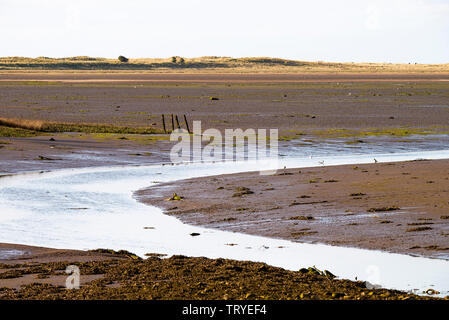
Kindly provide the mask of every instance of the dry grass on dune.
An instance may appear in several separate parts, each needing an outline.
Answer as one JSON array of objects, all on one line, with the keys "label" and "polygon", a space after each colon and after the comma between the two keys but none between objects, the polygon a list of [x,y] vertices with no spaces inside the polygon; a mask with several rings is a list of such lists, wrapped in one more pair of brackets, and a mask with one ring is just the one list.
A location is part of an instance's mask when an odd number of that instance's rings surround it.
[{"label": "dry grass on dune", "polygon": [[30,130],[41,131],[44,127],[45,122],[40,120],[18,119],[0,118],[0,125],[8,127],[17,128],[27,129]]},{"label": "dry grass on dune", "polygon": [[449,73],[449,64],[417,64],[413,62],[400,64],[384,63],[343,63],[316,61],[315,62],[265,57],[249,57],[239,58],[212,56],[208,56],[192,58],[183,58],[176,56],[168,58],[130,58],[128,62],[121,62],[117,59],[111,59],[98,57],[76,56],[78,57],[59,58],[39,57],[35,58],[21,57],[0,57],[0,70],[117,70],[134,70],[146,72],[238,72],[257,73],[261,72],[276,73],[324,73],[331,72],[366,73]]}]

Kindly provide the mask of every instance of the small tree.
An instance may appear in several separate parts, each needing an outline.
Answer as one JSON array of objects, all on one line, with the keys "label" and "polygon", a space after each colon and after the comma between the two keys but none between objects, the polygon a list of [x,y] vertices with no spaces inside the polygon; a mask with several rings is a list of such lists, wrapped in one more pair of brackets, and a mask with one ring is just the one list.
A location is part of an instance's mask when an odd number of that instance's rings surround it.
[{"label": "small tree", "polygon": [[120,62],[125,63],[129,61],[129,59],[121,55],[118,57],[118,59]]},{"label": "small tree", "polygon": [[171,56],[171,61],[172,63],[176,63],[177,61],[177,57],[173,56],[172,58]]},{"label": "small tree", "polygon": [[185,64],[185,62],[184,58],[181,57],[179,61],[180,64],[183,65]]}]

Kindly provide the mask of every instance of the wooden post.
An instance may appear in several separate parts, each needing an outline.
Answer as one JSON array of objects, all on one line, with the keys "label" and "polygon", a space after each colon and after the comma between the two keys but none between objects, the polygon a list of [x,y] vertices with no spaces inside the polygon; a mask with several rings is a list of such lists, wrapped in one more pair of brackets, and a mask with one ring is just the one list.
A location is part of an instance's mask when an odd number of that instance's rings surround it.
[{"label": "wooden post", "polygon": [[172,133],[174,130],[174,117],[172,113],[171,115],[171,123]]},{"label": "wooden post", "polygon": [[180,125],[178,118],[178,117],[176,114],[175,116],[177,127],[177,129],[180,129],[181,128]]},{"label": "wooden post", "polygon": [[191,133],[190,130],[188,122],[185,113],[184,115],[184,119],[187,130],[189,134]]},{"label": "wooden post", "polygon": [[164,133],[167,133],[165,123],[165,119],[164,114],[161,115],[163,127]]}]

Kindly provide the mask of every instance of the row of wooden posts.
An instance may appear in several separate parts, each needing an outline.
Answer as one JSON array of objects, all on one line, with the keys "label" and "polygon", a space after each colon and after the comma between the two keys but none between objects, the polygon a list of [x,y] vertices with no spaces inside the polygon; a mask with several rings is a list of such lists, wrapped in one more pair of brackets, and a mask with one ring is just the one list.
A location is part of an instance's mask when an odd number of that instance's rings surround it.
[{"label": "row of wooden posts", "polygon": [[[180,123],[177,115],[170,114],[171,120],[171,131],[172,133],[175,129],[175,120],[176,122],[176,129],[181,129]],[[165,122],[165,115],[163,114],[161,115],[164,133],[168,133]],[[186,115],[184,113],[183,118],[184,116],[184,122],[187,130],[189,134],[191,133],[189,125],[187,119]]]}]

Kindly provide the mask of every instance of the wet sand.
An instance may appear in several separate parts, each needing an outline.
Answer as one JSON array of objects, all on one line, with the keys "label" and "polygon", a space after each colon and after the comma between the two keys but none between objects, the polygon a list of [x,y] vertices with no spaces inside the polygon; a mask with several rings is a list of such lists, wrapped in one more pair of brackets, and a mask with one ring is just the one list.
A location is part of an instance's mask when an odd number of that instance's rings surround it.
[{"label": "wet sand", "polygon": [[[280,140],[288,141],[293,138],[300,137],[312,142],[335,136],[344,136],[355,141],[377,130],[398,139],[404,134],[427,132],[448,134],[449,130],[448,96],[449,92],[449,82],[439,80],[449,79],[449,75],[441,74],[261,74],[155,74],[131,72],[21,72],[0,72],[0,117],[83,123],[103,123],[135,127],[142,126],[162,128],[161,114],[166,114],[166,125],[170,129],[168,114],[186,115],[191,127],[193,119],[201,121],[202,129],[215,128],[222,131],[227,128],[278,128]],[[121,164],[155,163],[168,160],[168,153],[171,146],[167,136],[152,137],[108,134],[58,133],[29,138],[10,138],[0,137],[0,173],[5,174],[22,171]],[[61,160],[35,160],[41,157]],[[76,81],[78,83],[66,83],[59,80]],[[52,76],[59,82],[48,82]],[[102,80],[91,84],[90,80]],[[19,79],[32,81],[22,83]],[[181,117],[181,127],[185,126]],[[219,98],[212,101],[210,97]]]},{"label": "wet sand", "polygon": [[[407,75],[342,75],[338,74],[322,76],[318,75],[235,75],[132,74],[62,73],[57,75],[62,79],[78,81],[77,83],[58,82],[48,82],[45,74],[30,74],[28,79],[33,81],[0,81],[0,117],[72,122],[101,123],[131,126],[149,126],[162,129],[161,114],[187,115],[189,121],[201,120],[203,128],[279,128],[280,135],[291,136],[302,134],[316,135],[320,131],[331,129],[346,129],[369,130],[375,128],[425,128],[437,131],[448,126],[449,121],[448,104],[449,82],[437,78],[432,74],[422,74],[418,79]],[[12,73],[0,77],[5,80],[28,74]],[[106,81],[92,83],[88,80],[97,77]],[[107,82],[115,79],[129,82]],[[367,78],[373,81],[360,81]],[[211,96],[219,100],[210,100]],[[380,76],[383,81],[377,81]]]},{"label": "wet sand", "polygon": [[[330,129],[370,130],[376,128],[421,128],[435,130],[445,129],[449,120],[447,97],[449,75],[442,74],[390,75],[324,74],[316,75],[221,75],[95,73],[35,73],[14,72],[0,74],[0,117],[161,127],[160,114],[186,114],[190,120],[201,120],[204,128],[279,128],[281,137],[305,135],[311,139],[321,139],[320,133]],[[212,177],[159,186],[140,193],[145,202],[166,208],[168,214],[175,214],[185,222],[209,227],[305,242],[318,242],[437,257],[447,256],[448,220],[440,218],[449,214],[447,203],[447,161],[427,161],[389,165],[384,164],[322,168],[287,170],[285,175],[262,177],[252,174]],[[18,263],[10,270],[23,270],[23,263],[36,263],[39,268],[7,276],[3,275],[9,267],[2,265],[0,284],[0,298],[28,299],[79,298],[217,299],[310,298],[387,299],[392,293],[370,293],[358,283],[346,281],[340,286],[316,275],[295,273],[254,263],[176,257],[170,260],[148,259],[148,265],[126,256],[109,253],[92,253],[25,247],[18,245],[0,245],[0,249],[26,251],[26,256],[0,262],[4,264]],[[62,134],[25,138],[0,138],[0,174],[29,171],[109,165],[153,163],[167,161],[170,145],[165,138],[149,140],[128,135]],[[69,292],[59,287],[65,276],[62,261],[86,263],[88,277],[81,281],[94,281],[82,291]],[[401,210],[371,213],[367,209],[397,205]],[[186,197],[184,201],[163,201],[174,192]],[[255,192],[233,197],[237,187],[246,187]],[[180,288],[186,292],[183,296],[174,284],[180,277],[186,282]],[[261,282],[284,290],[258,289]],[[399,299],[409,298],[404,294],[392,295]],[[128,275],[120,274],[119,270],[131,270]],[[28,285],[22,292],[15,290],[22,285]],[[198,265],[197,274],[188,273]],[[156,270],[168,271],[168,277]],[[104,265],[105,261],[115,261],[110,265]],[[126,285],[115,288],[120,281]],[[414,231],[406,231],[413,228],[425,228]],[[209,97],[219,97],[215,102]]]},{"label": "wet sand", "polygon": [[[384,163],[281,170],[274,176],[262,176],[257,172],[192,179],[157,185],[135,193],[136,198],[144,203],[164,208],[167,215],[173,215],[186,223],[224,230],[284,239],[301,242],[318,243],[379,250],[438,258],[449,259],[449,160],[433,160],[392,163]],[[179,201],[166,201],[174,193],[185,198]]]},{"label": "wet sand", "polygon": [[0,138],[0,176],[10,174],[31,171],[42,171],[59,169],[127,165],[139,165],[165,162],[169,161],[168,151],[172,147],[168,139],[162,139],[152,136],[115,134],[101,139],[91,135],[73,133],[71,134],[49,134],[26,138]]},{"label": "wet sand", "polygon": [[[296,299],[300,300],[319,299],[358,300],[372,299],[399,300],[432,299],[432,296],[418,296],[393,290],[377,289],[367,289],[364,283],[345,280],[334,279],[332,274],[313,269],[304,269],[295,272],[273,267],[260,263],[219,259],[195,258],[180,256],[174,256],[167,259],[161,259],[155,255],[143,260],[127,252],[116,252],[109,250],[84,251],[62,250],[7,244],[0,244],[0,252],[7,250],[25,251],[24,255],[10,257],[9,259],[0,259],[0,299],[41,299],[45,300],[62,299],[121,299],[182,300],[187,299],[228,300],[245,299],[256,300]],[[65,282],[68,275],[65,271],[68,265],[77,265],[80,270],[80,290],[69,290],[65,288]]]}]

